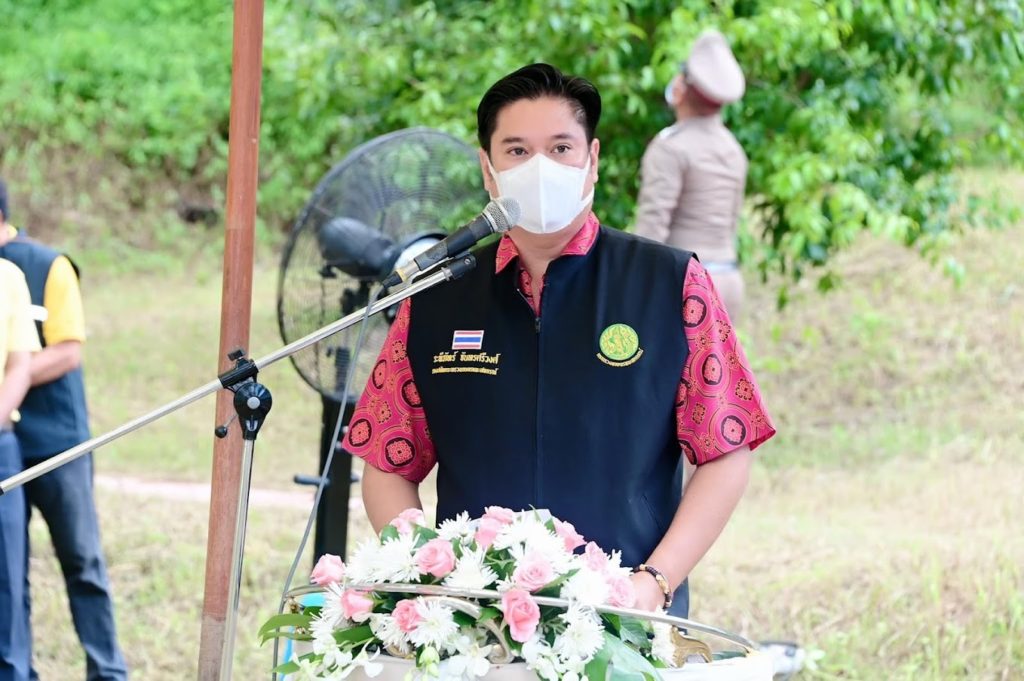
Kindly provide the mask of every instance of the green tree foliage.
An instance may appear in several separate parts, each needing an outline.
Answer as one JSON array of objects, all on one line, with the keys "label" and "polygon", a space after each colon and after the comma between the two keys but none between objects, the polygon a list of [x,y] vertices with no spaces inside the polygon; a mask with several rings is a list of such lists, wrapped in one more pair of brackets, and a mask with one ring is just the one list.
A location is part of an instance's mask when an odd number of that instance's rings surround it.
[{"label": "green tree foliage", "polygon": [[[604,97],[599,213],[606,222],[625,228],[632,221],[640,158],[649,139],[671,121],[660,92],[700,30],[713,26],[728,34],[749,81],[747,96],[724,114],[752,159],[748,190],[752,210],[742,251],[763,269],[799,277],[810,267],[821,266],[866,228],[927,250],[940,244],[971,216],[958,211],[953,169],[984,152],[1019,163],[1023,158],[1024,10],[1021,0],[792,0],[782,1],[546,0],[295,0],[268,4],[265,31],[261,214],[273,222],[288,223],[325,170],[358,143],[397,128],[427,124],[474,142],[476,104],[488,84],[522,64],[542,60],[594,80]],[[224,181],[229,97],[231,7],[220,0],[50,0],[18,0],[0,31],[5,77],[0,84],[3,152],[43,144],[113,155],[134,166],[217,187]],[[965,105],[985,112],[968,132],[952,128],[967,96],[986,100]]]}]

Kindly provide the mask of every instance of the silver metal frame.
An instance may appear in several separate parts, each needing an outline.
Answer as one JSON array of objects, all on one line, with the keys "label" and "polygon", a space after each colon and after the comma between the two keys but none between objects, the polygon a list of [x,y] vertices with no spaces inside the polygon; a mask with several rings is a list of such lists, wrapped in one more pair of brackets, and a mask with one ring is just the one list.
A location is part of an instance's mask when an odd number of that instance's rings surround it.
[{"label": "silver metal frame", "polygon": [[[653,622],[667,623],[676,627],[704,633],[739,646],[749,653],[758,651],[758,645],[744,637],[721,629],[692,620],[657,612],[603,605],[593,607],[598,612],[649,620]],[[401,583],[353,583],[345,585],[347,588],[390,593],[411,593],[428,596],[447,596],[459,598],[471,598],[491,600],[501,600],[502,593],[494,590],[466,590],[443,586]],[[289,590],[285,597],[294,599],[307,594],[323,592],[325,588],[315,585],[307,585]],[[534,596],[534,600],[540,605],[568,608],[572,602],[562,598]]]}]

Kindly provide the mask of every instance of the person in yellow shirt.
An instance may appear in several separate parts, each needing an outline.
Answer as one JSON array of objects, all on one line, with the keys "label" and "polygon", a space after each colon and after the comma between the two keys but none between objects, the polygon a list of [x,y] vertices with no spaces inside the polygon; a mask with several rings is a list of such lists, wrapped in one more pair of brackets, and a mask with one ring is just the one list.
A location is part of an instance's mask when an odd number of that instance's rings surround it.
[{"label": "person in yellow shirt", "polygon": [[[84,316],[77,269],[68,257],[26,236],[8,224],[9,204],[5,188],[0,180],[0,256],[14,262],[24,274],[36,316],[36,329],[41,350],[32,355],[30,365],[31,387],[20,408],[21,416],[15,428],[25,466],[33,466],[90,438],[81,357],[85,339]],[[46,521],[64,575],[73,622],[86,656],[86,677],[88,681],[122,681],[127,679],[127,666],[117,641],[113,609],[93,495],[93,460],[89,453],[25,484],[26,524],[34,506]],[[24,595],[25,610],[31,611],[27,580]],[[31,679],[38,678],[32,669]]]},{"label": "person in yellow shirt", "polygon": [[[31,316],[29,294],[24,275],[14,264],[0,258],[0,480],[22,471],[22,456],[11,425],[19,418],[18,409],[29,387],[31,353],[39,348]],[[0,681],[27,681],[30,673],[30,641],[29,614],[25,604],[27,549],[25,498],[21,487],[0,496]]]}]

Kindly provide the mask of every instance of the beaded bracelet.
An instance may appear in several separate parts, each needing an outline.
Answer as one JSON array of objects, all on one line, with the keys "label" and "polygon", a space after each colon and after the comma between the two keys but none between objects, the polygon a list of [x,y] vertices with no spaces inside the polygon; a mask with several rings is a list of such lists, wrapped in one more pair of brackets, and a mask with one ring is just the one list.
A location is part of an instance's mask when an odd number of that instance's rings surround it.
[{"label": "beaded bracelet", "polygon": [[654,578],[663,592],[664,596],[664,607],[667,611],[672,604],[674,594],[666,577],[658,570],[652,566],[645,564],[640,564],[633,569],[634,573],[642,571],[646,572]]}]

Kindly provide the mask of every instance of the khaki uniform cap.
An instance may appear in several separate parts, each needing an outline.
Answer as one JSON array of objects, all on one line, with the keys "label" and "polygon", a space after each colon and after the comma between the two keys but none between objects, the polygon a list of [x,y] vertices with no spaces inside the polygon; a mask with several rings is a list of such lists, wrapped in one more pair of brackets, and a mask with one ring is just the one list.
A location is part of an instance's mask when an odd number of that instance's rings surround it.
[{"label": "khaki uniform cap", "polygon": [[743,96],[745,89],[745,81],[742,71],[731,50],[725,37],[719,31],[709,30],[701,34],[693,45],[689,58],[686,63],[686,82],[697,90],[706,98],[718,104],[726,104],[737,101]]}]

